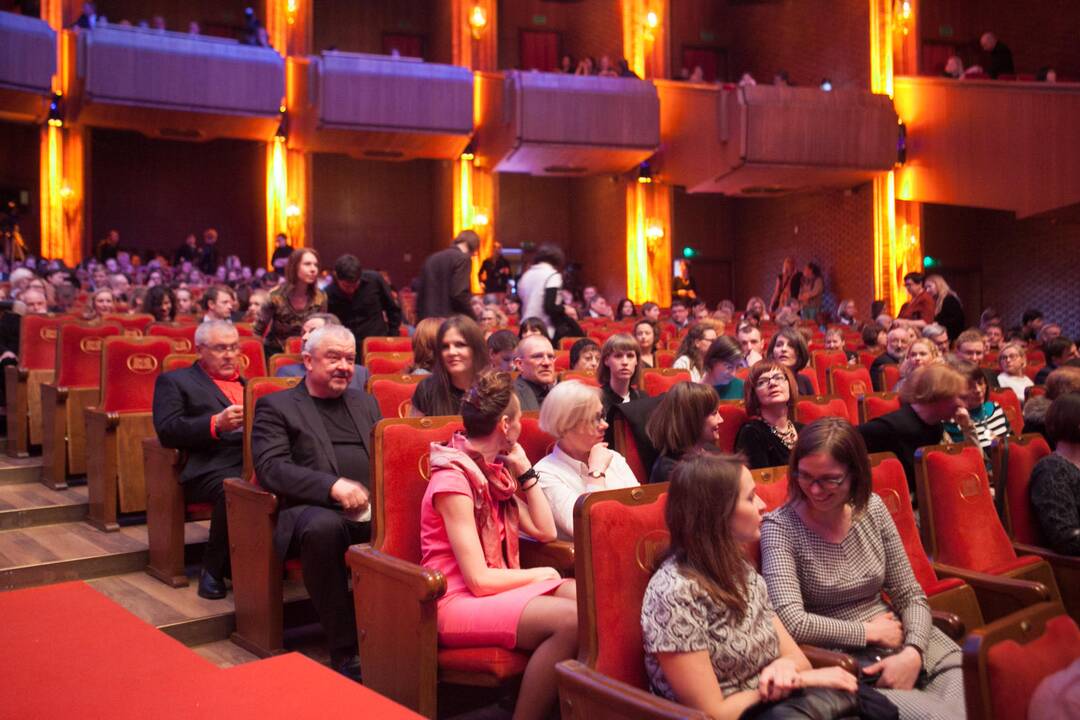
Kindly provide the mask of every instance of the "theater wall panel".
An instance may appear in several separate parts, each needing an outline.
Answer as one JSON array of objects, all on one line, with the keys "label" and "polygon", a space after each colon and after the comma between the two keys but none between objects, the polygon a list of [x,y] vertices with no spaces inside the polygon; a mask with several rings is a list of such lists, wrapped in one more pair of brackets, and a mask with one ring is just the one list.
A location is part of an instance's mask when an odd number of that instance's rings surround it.
[{"label": "theater wall panel", "polygon": [[617,0],[585,0],[569,3],[547,2],[543,0],[500,0],[498,8],[499,42],[499,69],[519,68],[520,34],[522,30],[560,33],[561,52],[570,54],[575,61],[587,55],[598,59],[605,54],[609,55],[613,62],[622,55],[622,30],[620,4]]}]

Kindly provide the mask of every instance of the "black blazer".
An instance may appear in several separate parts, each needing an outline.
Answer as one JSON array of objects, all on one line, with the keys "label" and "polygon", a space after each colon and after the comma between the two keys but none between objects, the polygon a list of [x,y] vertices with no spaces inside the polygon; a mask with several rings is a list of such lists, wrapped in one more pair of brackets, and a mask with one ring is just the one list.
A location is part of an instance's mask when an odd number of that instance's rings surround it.
[{"label": "black blazer", "polygon": [[470,289],[471,258],[454,246],[430,255],[422,266],[417,303],[417,320],[429,317],[448,317],[455,314],[462,314],[472,318],[472,312],[469,304],[471,296]]},{"label": "black blazer", "polygon": [[158,439],[164,447],[179,449],[187,453],[187,460],[180,474],[181,483],[210,478],[222,479],[241,476],[243,429],[221,434],[216,440],[210,433],[210,418],[230,406],[229,400],[202,368],[196,363],[188,367],[161,374],[156,380],[153,401],[153,420]]},{"label": "black blazer", "polygon": [[[297,519],[306,506],[313,505],[341,509],[330,497],[330,488],[341,476],[331,442],[305,383],[301,382],[293,388],[264,396],[256,404],[251,440],[256,476],[260,484],[279,495],[281,504],[274,536],[274,543],[280,557],[284,557],[291,541]],[[342,397],[370,457],[373,430],[381,415],[375,399],[367,393],[348,388]],[[370,487],[370,478],[352,478]]]}]

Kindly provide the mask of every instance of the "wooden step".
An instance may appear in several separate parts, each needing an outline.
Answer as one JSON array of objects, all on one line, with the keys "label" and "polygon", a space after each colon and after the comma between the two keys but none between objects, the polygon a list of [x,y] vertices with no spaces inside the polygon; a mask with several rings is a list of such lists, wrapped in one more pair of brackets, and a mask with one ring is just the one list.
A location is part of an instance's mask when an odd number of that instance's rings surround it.
[{"label": "wooden step", "polygon": [[[118,532],[104,533],[83,522],[69,522],[56,524],[0,531],[0,591],[65,581],[95,578],[124,573],[142,572],[149,560],[146,526],[121,527]],[[208,521],[186,523],[185,530],[186,549],[197,557],[208,536]]]},{"label": "wooden step", "polygon": [[52,490],[37,482],[12,484],[0,484],[0,531],[21,528],[59,523],[84,521],[88,510],[88,493],[86,487],[71,487],[60,491]]},{"label": "wooden step", "polygon": [[19,459],[0,455],[0,486],[8,484],[37,483],[41,481],[42,465],[42,457],[23,458]]},{"label": "wooden step", "polygon": [[[220,600],[207,600],[197,595],[197,564],[192,564],[189,570],[193,580],[187,587],[175,588],[162,583],[143,572],[114,575],[88,581],[90,585],[147,622],[188,645],[194,646],[227,639],[235,629],[235,609],[232,592]],[[286,581],[284,585],[285,623],[291,626],[307,618],[310,605],[302,582]]]}]

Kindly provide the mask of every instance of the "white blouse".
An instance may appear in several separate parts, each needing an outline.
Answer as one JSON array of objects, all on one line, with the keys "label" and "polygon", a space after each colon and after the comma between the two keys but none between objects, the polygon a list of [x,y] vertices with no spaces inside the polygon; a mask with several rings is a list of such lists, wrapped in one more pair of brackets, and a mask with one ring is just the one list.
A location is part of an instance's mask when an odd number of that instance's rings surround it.
[{"label": "white blouse", "polygon": [[674,361],[673,366],[674,369],[680,369],[689,370],[691,377],[691,381],[697,383],[702,382],[703,377],[703,373],[693,367],[689,356],[681,355]]},{"label": "white blouse", "polygon": [[[539,483],[550,505],[558,531],[558,538],[573,541],[573,510],[578,497],[587,492],[588,476],[588,465],[567,455],[556,443],[551,453],[534,465],[539,477]],[[606,471],[605,489],[616,489],[636,486],[640,484],[622,455],[613,451],[613,457]]]}]

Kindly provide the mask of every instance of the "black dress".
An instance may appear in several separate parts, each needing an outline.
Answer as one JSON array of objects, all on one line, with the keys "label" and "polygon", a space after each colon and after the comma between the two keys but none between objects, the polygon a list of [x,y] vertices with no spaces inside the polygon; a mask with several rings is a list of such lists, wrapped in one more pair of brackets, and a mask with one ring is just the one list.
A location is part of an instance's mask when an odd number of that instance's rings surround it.
[{"label": "black dress", "polygon": [[[753,469],[781,466],[786,466],[789,461],[791,451],[763,420],[755,418],[748,421],[740,428],[735,441],[735,450],[746,457],[748,468]],[[803,424],[792,422],[797,432],[802,430]]]},{"label": "black dress", "polygon": [[910,491],[914,494],[915,482],[915,452],[920,447],[942,443],[944,427],[941,423],[931,425],[924,422],[909,405],[903,405],[900,409],[869,421],[857,427],[865,441],[869,452],[893,452],[904,467]]},{"label": "black dress", "polygon": [[935,323],[942,325],[948,332],[949,341],[955,341],[956,337],[965,329],[965,318],[963,308],[956,296],[950,293],[945,298],[942,304],[941,310],[935,315],[934,319]]}]

